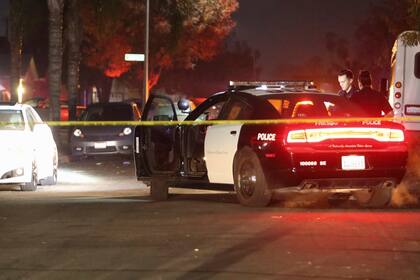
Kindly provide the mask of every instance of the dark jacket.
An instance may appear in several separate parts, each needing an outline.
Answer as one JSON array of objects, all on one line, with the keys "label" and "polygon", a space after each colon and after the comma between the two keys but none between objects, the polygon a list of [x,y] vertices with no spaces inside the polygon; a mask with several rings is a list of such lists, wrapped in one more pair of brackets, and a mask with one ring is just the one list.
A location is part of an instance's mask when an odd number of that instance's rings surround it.
[{"label": "dark jacket", "polygon": [[352,85],[351,90],[349,92],[343,91],[345,90],[340,90],[338,94],[341,96],[346,97],[348,99],[349,99],[357,92],[357,88],[356,87]]},{"label": "dark jacket", "polygon": [[382,110],[385,114],[385,115],[392,111],[392,108],[388,102],[384,95],[373,89],[369,87],[365,87],[354,94],[350,99],[350,101],[356,104],[365,112],[367,117],[382,117]]}]

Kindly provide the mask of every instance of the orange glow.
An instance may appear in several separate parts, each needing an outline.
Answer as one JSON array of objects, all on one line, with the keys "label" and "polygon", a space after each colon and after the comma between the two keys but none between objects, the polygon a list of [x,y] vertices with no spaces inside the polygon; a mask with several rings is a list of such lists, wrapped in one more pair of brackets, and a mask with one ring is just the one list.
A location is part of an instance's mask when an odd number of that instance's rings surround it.
[{"label": "orange glow", "polygon": [[303,100],[305,101],[301,101],[297,102],[295,106],[292,114],[292,118],[298,117],[298,113],[300,109],[304,106],[312,106],[315,104],[312,101],[308,100]]}]

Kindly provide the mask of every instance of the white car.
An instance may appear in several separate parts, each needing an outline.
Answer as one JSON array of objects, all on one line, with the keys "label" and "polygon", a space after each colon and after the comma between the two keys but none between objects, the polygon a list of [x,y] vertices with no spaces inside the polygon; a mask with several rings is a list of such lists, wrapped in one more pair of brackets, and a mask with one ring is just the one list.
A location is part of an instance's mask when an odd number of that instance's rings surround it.
[{"label": "white car", "polygon": [[30,105],[18,104],[15,105],[0,103],[0,154],[2,155],[0,161],[0,184],[21,185],[22,191],[32,191],[36,190],[38,184],[45,185],[54,185],[57,181],[58,158],[57,149],[51,130],[48,125],[44,123],[35,110]]}]

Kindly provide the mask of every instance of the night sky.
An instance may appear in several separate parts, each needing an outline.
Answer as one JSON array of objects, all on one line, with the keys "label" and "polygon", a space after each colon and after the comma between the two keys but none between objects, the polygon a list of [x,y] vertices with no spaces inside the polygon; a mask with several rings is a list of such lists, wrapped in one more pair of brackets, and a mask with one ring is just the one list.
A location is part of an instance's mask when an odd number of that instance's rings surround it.
[{"label": "night sky", "polygon": [[[326,52],[325,43],[325,36],[329,31],[342,35],[350,41],[354,38],[354,31],[358,22],[365,17],[370,3],[384,1],[382,0],[265,0],[239,0],[240,8],[234,15],[237,25],[234,31],[234,39],[246,41],[251,47],[260,51],[261,55],[259,63],[263,70],[261,78],[272,79],[274,69],[284,62],[288,64],[299,64],[314,56],[324,57]],[[0,34],[4,30],[2,18],[7,14],[6,8],[10,0],[0,0]]]},{"label": "night sky", "polygon": [[314,56],[326,56],[325,37],[328,32],[334,32],[352,41],[354,37],[354,31],[358,24],[366,15],[370,4],[383,2],[380,0],[262,0],[240,0],[240,10],[234,15],[238,25],[235,31],[237,39],[247,41],[251,47],[259,50],[261,54],[260,65],[263,69],[261,79],[272,79],[274,69],[285,60],[287,64],[299,64]]},{"label": "night sky", "polygon": [[6,16],[8,12],[8,10],[7,9],[9,0],[0,0],[0,36],[5,36],[6,34],[6,29],[5,22]]}]

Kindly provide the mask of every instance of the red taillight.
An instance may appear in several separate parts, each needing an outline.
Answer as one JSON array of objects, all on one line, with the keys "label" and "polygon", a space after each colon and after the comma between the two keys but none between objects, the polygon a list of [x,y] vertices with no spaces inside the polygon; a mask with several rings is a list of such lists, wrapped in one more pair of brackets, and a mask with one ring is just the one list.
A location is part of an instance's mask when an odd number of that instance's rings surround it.
[{"label": "red taillight", "polygon": [[294,131],[290,131],[287,136],[287,142],[290,143],[306,143],[307,141],[306,135],[306,131],[304,130],[292,130]]},{"label": "red taillight", "polygon": [[326,140],[337,139],[371,139],[376,140],[380,142],[403,142],[405,139],[403,130],[398,129],[382,128],[368,128],[360,127],[358,128],[325,128],[315,129],[293,130],[288,132],[287,139],[287,143],[318,143]]},{"label": "red taillight", "polygon": [[396,92],[395,94],[395,98],[399,99],[399,97],[400,99],[402,95],[401,92]]}]

